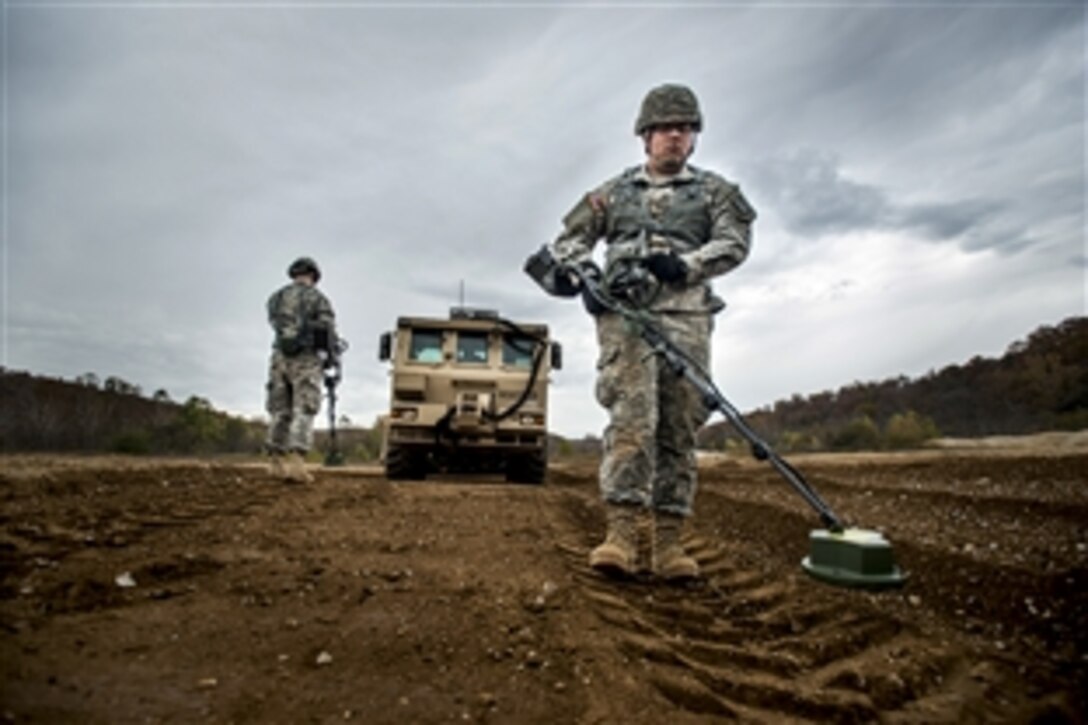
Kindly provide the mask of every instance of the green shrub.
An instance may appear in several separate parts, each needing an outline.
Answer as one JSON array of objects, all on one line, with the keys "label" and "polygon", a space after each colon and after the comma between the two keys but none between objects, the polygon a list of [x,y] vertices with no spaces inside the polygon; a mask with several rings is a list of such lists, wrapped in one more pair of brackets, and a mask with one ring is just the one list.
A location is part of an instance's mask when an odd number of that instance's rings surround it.
[{"label": "green shrub", "polygon": [[149,433],[145,431],[127,431],[115,437],[111,445],[111,451],[118,453],[136,455],[145,455],[151,452],[151,437]]},{"label": "green shrub", "polygon": [[885,427],[884,440],[887,447],[893,449],[904,449],[921,447],[925,442],[939,436],[939,432],[933,420],[927,416],[921,415],[912,410],[894,415],[890,418]]},{"label": "green shrub", "polygon": [[783,452],[809,452],[817,450],[821,447],[819,441],[813,434],[794,431],[786,431],[779,438],[776,445],[777,449]]},{"label": "green shrub", "polygon": [[828,440],[828,447],[833,450],[878,450],[881,446],[881,435],[879,429],[870,417],[866,415],[861,415],[853,419],[843,427],[831,433]]}]

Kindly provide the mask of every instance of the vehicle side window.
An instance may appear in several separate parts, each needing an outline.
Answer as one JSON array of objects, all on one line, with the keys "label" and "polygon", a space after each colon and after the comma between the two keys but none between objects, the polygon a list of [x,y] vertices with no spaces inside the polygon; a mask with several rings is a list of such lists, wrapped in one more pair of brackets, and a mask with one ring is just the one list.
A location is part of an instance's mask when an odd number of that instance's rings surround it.
[{"label": "vehicle side window", "polygon": [[503,364],[509,366],[529,368],[532,364],[533,341],[528,338],[519,336],[507,335],[503,337]]},{"label": "vehicle side window", "polygon": [[471,363],[486,364],[488,360],[488,337],[486,333],[460,332],[458,336],[457,347],[457,363]]},{"label": "vehicle side window", "polygon": [[412,330],[409,354],[409,360],[428,363],[442,362],[441,346],[442,342],[442,335],[440,331],[426,330]]}]

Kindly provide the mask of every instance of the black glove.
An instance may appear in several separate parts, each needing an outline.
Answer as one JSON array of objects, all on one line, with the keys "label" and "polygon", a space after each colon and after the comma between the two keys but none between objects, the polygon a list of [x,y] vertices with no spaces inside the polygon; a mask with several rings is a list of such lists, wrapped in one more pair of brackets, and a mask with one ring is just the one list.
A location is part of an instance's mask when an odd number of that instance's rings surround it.
[{"label": "black glove", "polygon": [[560,296],[571,297],[581,294],[587,294],[583,288],[583,277],[599,284],[601,276],[600,271],[592,261],[585,260],[575,265],[562,265],[557,268],[554,275],[556,294]]},{"label": "black glove", "polygon": [[554,295],[562,297],[573,297],[578,295],[582,290],[582,286],[579,278],[567,266],[561,266],[555,269],[554,276]]},{"label": "black glove", "polygon": [[672,252],[666,253],[656,253],[651,255],[644,260],[645,267],[662,282],[669,283],[679,282],[685,280],[689,270],[688,266],[679,256]]}]

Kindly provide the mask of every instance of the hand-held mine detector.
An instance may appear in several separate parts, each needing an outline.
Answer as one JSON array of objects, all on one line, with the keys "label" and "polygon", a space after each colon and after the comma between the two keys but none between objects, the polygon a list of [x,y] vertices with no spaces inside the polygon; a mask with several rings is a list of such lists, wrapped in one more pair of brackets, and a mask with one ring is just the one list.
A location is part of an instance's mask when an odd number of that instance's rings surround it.
[{"label": "hand-held mine detector", "polygon": [[381,335],[378,358],[392,363],[390,410],[382,419],[382,454],[386,475],[390,480],[425,479],[431,472],[501,473],[511,482],[538,484],[545,480],[547,457],[547,402],[548,372],[561,367],[561,347],[549,338],[547,326],[508,320],[492,310],[453,307],[448,318],[398,317],[396,332]]},{"label": "hand-held mine detector", "polygon": [[709,410],[721,413],[735,430],[749,443],[754,457],[767,462],[782,476],[817,514],[825,528],[811,531],[809,555],[802,560],[803,569],[813,577],[833,585],[871,589],[881,589],[901,586],[907,577],[895,564],[891,545],[879,532],[846,526],[801,474],[761,439],[714,383],[708,372],[674,343],[655,325],[642,302],[655,296],[652,286],[659,283],[638,266],[638,260],[625,260],[602,273],[591,261],[573,266],[557,263],[545,246],[526,260],[525,270],[543,289],[553,295],[572,296],[572,290],[580,290],[588,310],[621,315],[654,352],[673,370],[696,388]]},{"label": "hand-held mine detector", "polygon": [[338,446],[336,423],[336,406],[337,398],[336,389],[342,379],[342,355],[350,348],[346,339],[338,338],[334,344],[319,352],[322,359],[322,371],[324,384],[328,399],[329,439],[329,447],[324,460],[324,466],[339,466],[344,464],[344,457]]}]

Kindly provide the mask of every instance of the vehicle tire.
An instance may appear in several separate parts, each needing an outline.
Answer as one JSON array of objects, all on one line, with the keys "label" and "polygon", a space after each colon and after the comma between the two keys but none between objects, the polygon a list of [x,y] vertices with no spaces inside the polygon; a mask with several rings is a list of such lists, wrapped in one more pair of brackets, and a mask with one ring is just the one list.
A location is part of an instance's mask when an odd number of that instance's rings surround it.
[{"label": "vehicle tire", "polygon": [[506,470],[506,480],[510,482],[539,485],[544,482],[547,467],[546,458],[546,453],[542,452],[529,453],[512,457],[507,461]]},{"label": "vehicle tire", "polygon": [[385,475],[388,480],[423,480],[426,476],[425,470],[417,456],[409,450],[399,446],[390,446],[386,454],[385,465]]}]

